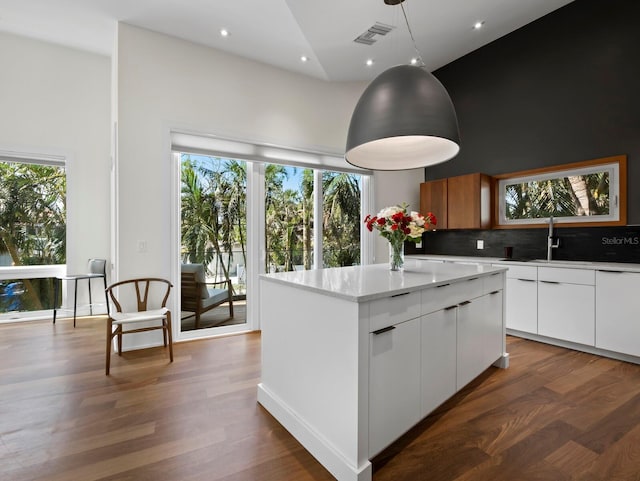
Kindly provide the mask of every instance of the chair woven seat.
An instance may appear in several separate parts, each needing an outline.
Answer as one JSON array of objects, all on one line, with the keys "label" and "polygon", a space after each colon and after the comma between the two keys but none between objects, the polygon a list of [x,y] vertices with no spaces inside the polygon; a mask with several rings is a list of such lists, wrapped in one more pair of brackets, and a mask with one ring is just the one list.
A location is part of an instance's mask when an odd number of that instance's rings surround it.
[{"label": "chair woven seat", "polygon": [[[117,354],[122,355],[122,336],[126,334],[143,332],[161,329],[163,333],[164,346],[169,348],[170,361],[173,362],[173,346],[171,316],[171,312],[166,306],[172,285],[168,280],[159,278],[137,278],[118,282],[108,287],[106,291],[114,306],[109,315],[107,325],[106,354],[106,375],[110,374],[110,367],[112,344],[113,339],[117,337]],[[128,326],[136,323],[147,323],[140,328],[129,328]],[[160,321],[160,323],[153,325],[151,321]],[[122,326],[127,326],[126,331]]]},{"label": "chair woven seat", "polygon": [[123,324],[135,322],[139,322],[155,320],[161,319],[165,318],[168,311],[168,308],[161,308],[142,312],[126,313],[116,312],[112,314],[113,324]]}]

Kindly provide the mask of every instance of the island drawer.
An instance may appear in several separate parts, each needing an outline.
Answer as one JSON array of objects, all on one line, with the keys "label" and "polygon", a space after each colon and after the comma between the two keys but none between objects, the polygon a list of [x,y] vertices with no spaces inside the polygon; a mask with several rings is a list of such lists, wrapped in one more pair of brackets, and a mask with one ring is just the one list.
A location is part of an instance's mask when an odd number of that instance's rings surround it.
[{"label": "island drawer", "polygon": [[456,305],[462,302],[479,297],[483,294],[483,282],[481,277],[474,277],[473,278],[452,283],[428,288],[422,291],[421,311],[423,315]]},{"label": "island drawer", "polygon": [[420,306],[421,299],[419,290],[413,292],[401,293],[388,297],[374,300],[370,302],[370,326],[369,333],[395,324],[419,317],[421,313]]},{"label": "island drawer", "polygon": [[498,272],[484,277],[482,278],[483,284],[483,294],[488,294],[504,288],[503,281],[503,277],[502,272]]}]

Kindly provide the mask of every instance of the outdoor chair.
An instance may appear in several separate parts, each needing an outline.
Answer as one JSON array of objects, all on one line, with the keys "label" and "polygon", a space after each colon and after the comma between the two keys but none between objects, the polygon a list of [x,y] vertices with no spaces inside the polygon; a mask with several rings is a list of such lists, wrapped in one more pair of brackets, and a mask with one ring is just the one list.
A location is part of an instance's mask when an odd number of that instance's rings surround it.
[{"label": "outdoor chair", "polygon": [[[234,317],[233,308],[233,297],[231,280],[227,279],[222,281],[207,283],[205,277],[204,264],[182,264],[181,269],[181,310],[194,313],[182,318],[185,319],[195,316],[195,329],[199,328],[201,315],[206,312],[228,301],[230,319]],[[218,287],[208,287],[210,286],[220,286]]]},{"label": "outdoor chair", "polygon": [[[173,362],[173,340],[172,335],[171,312],[166,306],[172,285],[168,280],[157,278],[139,278],[117,282],[108,287],[106,291],[112,302],[114,307],[108,318],[107,327],[106,350],[106,375],[110,374],[110,364],[113,339],[117,337],[117,353],[122,356],[122,335],[162,329],[164,346],[169,348],[170,361]],[[144,327],[128,328],[140,323],[144,323]]]}]

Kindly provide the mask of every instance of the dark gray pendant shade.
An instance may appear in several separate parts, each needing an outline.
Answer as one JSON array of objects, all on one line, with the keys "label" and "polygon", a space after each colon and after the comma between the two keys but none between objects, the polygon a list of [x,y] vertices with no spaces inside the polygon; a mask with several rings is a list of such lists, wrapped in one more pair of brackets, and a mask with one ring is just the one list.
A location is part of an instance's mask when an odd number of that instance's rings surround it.
[{"label": "dark gray pendant shade", "polygon": [[354,110],[348,133],[345,158],[351,165],[374,170],[401,170],[417,168],[444,162],[458,155],[460,142],[457,119],[453,104],[443,85],[430,73],[421,67],[402,65],[386,70],[373,80],[363,93]]}]

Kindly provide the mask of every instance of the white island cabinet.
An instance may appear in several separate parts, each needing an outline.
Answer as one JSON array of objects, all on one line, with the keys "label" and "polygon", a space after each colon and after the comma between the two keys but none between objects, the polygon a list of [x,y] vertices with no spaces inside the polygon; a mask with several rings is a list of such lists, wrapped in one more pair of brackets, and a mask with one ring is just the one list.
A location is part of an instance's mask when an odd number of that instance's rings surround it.
[{"label": "white island cabinet", "polygon": [[371,459],[457,391],[492,364],[507,368],[508,356],[505,351],[505,336],[503,296],[505,267],[440,264],[408,260],[404,272],[391,272],[385,264],[262,275],[260,281],[260,303],[262,338],[262,378],[258,388],[258,401],[313,455],[340,481],[369,481],[372,475]]}]

